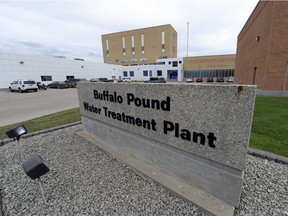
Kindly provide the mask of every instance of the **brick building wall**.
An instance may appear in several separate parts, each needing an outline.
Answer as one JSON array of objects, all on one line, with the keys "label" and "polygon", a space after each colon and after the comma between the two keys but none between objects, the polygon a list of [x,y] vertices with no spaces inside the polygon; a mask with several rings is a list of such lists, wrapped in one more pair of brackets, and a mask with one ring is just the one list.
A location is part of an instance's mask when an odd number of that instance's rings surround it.
[{"label": "brick building wall", "polygon": [[[163,58],[177,58],[177,33],[169,23],[168,25],[164,25],[132,30],[108,34],[102,35],[102,47],[103,53],[104,63],[110,63],[120,65],[139,65],[155,63],[156,59]],[[107,47],[107,42],[108,44],[108,50]]]},{"label": "brick building wall", "polygon": [[288,48],[288,1],[259,1],[259,2],[238,36],[237,49],[235,68],[235,83],[252,84],[256,84],[258,89],[262,90],[283,91],[283,90],[287,91],[288,85],[288,80],[284,78],[287,76]]}]

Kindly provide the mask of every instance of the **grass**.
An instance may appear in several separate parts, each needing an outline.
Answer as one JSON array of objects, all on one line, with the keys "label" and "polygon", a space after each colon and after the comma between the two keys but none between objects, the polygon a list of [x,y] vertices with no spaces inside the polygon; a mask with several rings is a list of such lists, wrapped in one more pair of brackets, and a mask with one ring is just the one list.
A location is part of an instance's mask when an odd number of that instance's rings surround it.
[{"label": "grass", "polygon": [[75,122],[80,121],[80,109],[78,108],[68,110],[59,112],[41,117],[11,125],[0,127],[0,140],[6,138],[7,138],[6,134],[5,132],[14,127],[15,127],[20,124],[24,124],[27,129],[29,133],[37,131],[54,127],[59,126],[66,124]]},{"label": "grass", "polygon": [[[288,157],[288,97],[257,96],[256,101],[253,120],[252,129],[250,140],[250,147],[255,148],[266,151],[283,156]],[[70,110],[64,111],[38,118],[23,122],[22,122],[30,133],[36,131],[45,129],[70,123],[80,121],[80,113],[79,108],[75,108]],[[0,127],[0,139],[6,138],[5,132],[10,129],[21,123]]]},{"label": "grass", "polygon": [[288,157],[288,97],[257,96],[255,105],[253,121],[251,134],[250,141],[250,147],[259,149],[283,156]]}]

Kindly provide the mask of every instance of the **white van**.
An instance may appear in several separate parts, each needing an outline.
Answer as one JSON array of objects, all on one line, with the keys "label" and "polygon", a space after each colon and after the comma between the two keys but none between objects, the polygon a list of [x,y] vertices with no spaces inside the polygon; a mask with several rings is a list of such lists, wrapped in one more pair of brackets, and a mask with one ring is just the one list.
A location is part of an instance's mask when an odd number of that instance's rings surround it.
[{"label": "white van", "polygon": [[36,82],[34,80],[22,79],[20,80],[15,81],[10,84],[9,89],[12,93],[12,91],[16,91],[23,92],[29,90],[34,90],[32,91],[37,92],[38,88]]}]

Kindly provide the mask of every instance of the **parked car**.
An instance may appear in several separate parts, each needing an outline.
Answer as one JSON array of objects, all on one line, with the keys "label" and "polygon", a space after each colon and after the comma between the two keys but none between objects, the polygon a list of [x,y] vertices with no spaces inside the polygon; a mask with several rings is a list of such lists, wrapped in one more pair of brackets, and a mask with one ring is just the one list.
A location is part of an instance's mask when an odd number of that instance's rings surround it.
[{"label": "parked car", "polygon": [[47,88],[48,87],[44,84],[41,84],[41,82],[37,82],[37,86],[39,90],[46,90]]},{"label": "parked car", "polygon": [[63,81],[55,81],[53,82],[49,84],[48,83],[48,88],[55,88],[60,89],[69,88],[69,84]]},{"label": "parked car", "polygon": [[21,93],[25,91],[32,90],[35,92],[37,92],[38,88],[35,81],[34,80],[23,79],[15,81],[10,84],[9,89],[11,92],[16,91],[22,92]]},{"label": "parked car", "polygon": [[232,76],[228,77],[227,82],[231,82],[232,84],[234,82],[234,78],[235,77]]},{"label": "parked car", "polygon": [[127,82],[130,83],[131,82],[131,78],[129,77],[125,78],[123,78],[123,82]]},{"label": "parked car", "polygon": [[218,77],[216,80],[216,82],[224,82],[224,78],[222,77]]},{"label": "parked car", "polygon": [[143,82],[145,83],[166,83],[166,81],[164,77],[150,77],[150,79],[146,81]]},{"label": "parked car", "polygon": [[194,79],[192,78],[187,78],[186,81],[186,83],[190,83],[194,82]]},{"label": "parked car", "polygon": [[197,77],[196,82],[203,82],[203,78],[198,78]]},{"label": "parked car", "polygon": [[106,78],[92,78],[91,77],[90,82],[106,82],[109,80]]},{"label": "parked car", "polygon": [[207,78],[207,82],[214,82],[214,79],[210,77],[211,78]]},{"label": "parked car", "polygon": [[84,81],[86,81],[86,79],[82,79],[76,78],[78,79],[74,78],[69,78],[71,79],[67,79],[65,82],[70,86],[68,87],[75,88],[77,86],[77,82]]}]

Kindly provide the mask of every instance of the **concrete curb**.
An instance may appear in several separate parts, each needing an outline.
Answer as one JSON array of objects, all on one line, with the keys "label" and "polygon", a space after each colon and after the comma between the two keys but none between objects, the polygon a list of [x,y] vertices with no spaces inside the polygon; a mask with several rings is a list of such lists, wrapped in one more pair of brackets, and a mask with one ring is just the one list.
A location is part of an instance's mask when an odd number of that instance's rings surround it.
[{"label": "concrete curb", "polygon": [[[248,150],[248,154],[256,157],[265,159],[279,163],[288,165],[288,158],[283,156],[278,155],[268,152],[252,148],[249,147]],[[34,136],[41,134],[43,134],[61,129],[62,129],[80,124],[81,124],[81,121],[77,122],[76,122],[64,125],[39,131],[27,134],[22,136],[22,138],[26,138]],[[7,138],[3,140],[0,140],[0,146],[7,144],[7,143],[14,142],[14,140]]]},{"label": "concrete curb", "polygon": [[[73,126],[80,124],[81,124],[81,121],[76,122],[72,123],[71,123],[55,127],[51,128],[38,131],[23,135],[22,138],[26,138],[38,135],[43,134],[54,131],[62,129]],[[7,139],[0,140],[0,146],[2,146],[8,143],[13,142],[15,141],[13,139],[5,138]]]},{"label": "concrete curb", "polygon": [[272,161],[283,164],[288,164],[288,158],[283,156],[278,155],[268,152],[252,148],[249,147],[248,150],[248,154],[256,157],[266,159],[270,161]]}]

